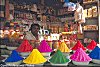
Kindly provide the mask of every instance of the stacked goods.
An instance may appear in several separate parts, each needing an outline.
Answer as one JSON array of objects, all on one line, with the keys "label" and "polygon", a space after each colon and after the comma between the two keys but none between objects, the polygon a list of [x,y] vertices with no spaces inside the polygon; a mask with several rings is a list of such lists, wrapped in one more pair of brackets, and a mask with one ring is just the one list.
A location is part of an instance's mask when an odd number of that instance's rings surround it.
[{"label": "stacked goods", "polygon": [[0,56],[0,63],[3,62],[3,61],[5,58],[6,57]]},{"label": "stacked goods", "polygon": [[8,50],[13,50],[18,49],[16,48],[20,45],[18,43],[14,42],[10,42],[6,44]]}]

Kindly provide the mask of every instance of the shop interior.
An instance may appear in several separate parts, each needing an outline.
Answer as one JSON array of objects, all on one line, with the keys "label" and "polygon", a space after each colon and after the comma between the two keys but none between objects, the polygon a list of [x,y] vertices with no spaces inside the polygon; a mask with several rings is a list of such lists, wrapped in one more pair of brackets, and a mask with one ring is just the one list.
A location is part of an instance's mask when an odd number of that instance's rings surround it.
[{"label": "shop interior", "polygon": [[[14,65],[25,66],[48,66],[81,66],[79,65],[86,66],[100,66],[100,1],[98,0],[0,0],[0,26],[0,42],[1,40],[0,49],[1,54],[0,57],[0,64],[6,66],[10,66]],[[31,36],[27,36],[27,31],[28,33],[32,24],[37,24],[41,27],[40,28],[38,32],[38,39],[32,39]],[[35,46],[34,48],[34,44],[39,46]],[[26,36],[30,39],[25,38]]]}]

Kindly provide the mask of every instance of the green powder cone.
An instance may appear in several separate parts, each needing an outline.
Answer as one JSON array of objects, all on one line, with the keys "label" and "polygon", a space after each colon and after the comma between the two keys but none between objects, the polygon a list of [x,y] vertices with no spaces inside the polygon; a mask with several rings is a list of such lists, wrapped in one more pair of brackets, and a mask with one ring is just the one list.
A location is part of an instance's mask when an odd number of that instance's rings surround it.
[{"label": "green powder cone", "polygon": [[70,61],[69,60],[69,59],[66,58],[66,56],[64,56],[62,52],[59,50],[57,50],[57,51],[49,61],[52,63],[57,64],[63,64]]}]

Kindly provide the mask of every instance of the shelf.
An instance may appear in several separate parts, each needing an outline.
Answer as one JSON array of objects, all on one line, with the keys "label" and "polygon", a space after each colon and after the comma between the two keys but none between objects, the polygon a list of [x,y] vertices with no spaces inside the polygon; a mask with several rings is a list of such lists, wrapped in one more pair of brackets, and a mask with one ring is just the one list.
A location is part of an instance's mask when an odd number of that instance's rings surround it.
[{"label": "shelf", "polygon": [[2,21],[6,20],[6,18],[4,17],[0,17],[1,22]]},{"label": "shelf", "polygon": [[5,6],[4,5],[0,5],[0,11],[5,11]]},{"label": "shelf", "polygon": [[90,5],[91,4],[98,3],[98,1],[91,1],[89,2],[83,2],[83,5]]},{"label": "shelf", "polygon": [[94,17],[86,17],[86,19],[98,19],[98,16]]},{"label": "shelf", "polygon": [[16,11],[28,13],[36,14],[38,13],[30,10],[23,9],[19,9],[15,8],[14,10]]},{"label": "shelf", "polygon": [[47,13],[48,14],[44,13],[41,15],[50,16],[55,16],[55,15]]},{"label": "shelf", "polygon": [[57,17],[61,17],[66,16],[73,14],[74,14],[74,11],[69,11],[65,13],[66,14],[57,15]]},{"label": "shelf", "polygon": [[98,30],[84,30],[84,32],[98,32]]}]

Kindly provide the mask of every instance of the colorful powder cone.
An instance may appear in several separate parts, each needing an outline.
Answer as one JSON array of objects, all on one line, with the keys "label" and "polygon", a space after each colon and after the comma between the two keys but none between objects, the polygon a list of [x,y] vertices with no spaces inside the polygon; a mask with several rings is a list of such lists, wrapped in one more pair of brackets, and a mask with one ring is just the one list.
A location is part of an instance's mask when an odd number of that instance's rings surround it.
[{"label": "colorful powder cone", "polygon": [[84,52],[82,48],[78,48],[75,52],[70,58],[71,59],[75,61],[82,62],[91,61],[92,59]]},{"label": "colorful powder cone", "polygon": [[29,41],[25,39],[22,43],[16,50],[19,52],[31,52],[33,49],[32,45],[30,45]]},{"label": "colorful powder cone", "polygon": [[42,55],[37,49],[33,49],[33,50],[29,56],[24,60],[23,61],[24,63],[29,64],[39,64],[43,63],[47,61],[47,59],[45,59]]},{"label": "colorful powder cone", "polygon": [[100,49],[97,45],[90,53],[89,55],[92,59],[92,62],[95,63],[100,64]]},{"label": "colorful powder cone", "polygon": [[50,62],[56,64],[64,64],[70,61],[70,60],[65,57],[67,56],[64,56],[62,52],[59,50],[58,49],[56,53],[55,53],[51,59],[49,59]]},{"label": "colorful powder cone", "polygon": [[61,42],[61,43],[58,48],[61,52],[71,52],[71,51],[67,46],[65,43],[66,42]]},{"label": "colorful powder cone", "polygon": [[13,50],[11,54],[5,61],[6,62],[16,62],[24,59],[18,54],[19,53],[15,50]]},{"label": "colorful powder cone", "polygon": [[79,48],[83,48],[81,49],[86,50],[86,48],[82,45],[80,41],[78,40],[74,47],[73,46],[72,50],[77,50]]},{"label": "colorful powder cone", "polygon": [[97,44],[93,39],[87,46],[88,49],[91,50],[93,50],[96,46]]},{"label": "colorful powder cone", "polygon": [[100,49],[97,45],[94,49],[94,51],[93,49],[89,55],[92,59],[99,59],[100,61]]},{"label": "colorful powder cone", "polygon": [[78,48],[75,52],[70,58],[71,59],[73,64],[78,65],[88,65],[89,63],[92,59],[86,54],[82,48]]},{"label": "colorful powder cone", "polygon": [[42,40],[39,46],[38,49],[41,53],[49,52],[52,52],[52,50],[48,44],[44,39],[43,42]]}]

